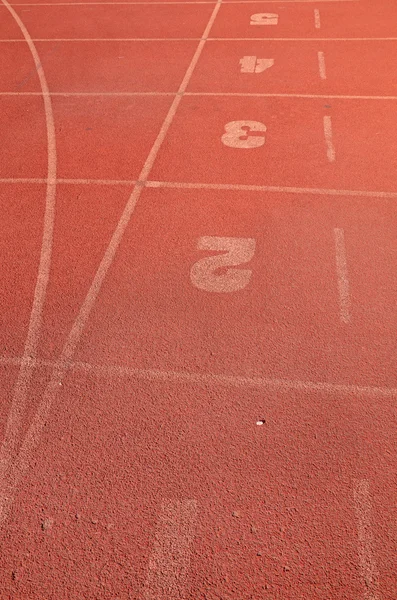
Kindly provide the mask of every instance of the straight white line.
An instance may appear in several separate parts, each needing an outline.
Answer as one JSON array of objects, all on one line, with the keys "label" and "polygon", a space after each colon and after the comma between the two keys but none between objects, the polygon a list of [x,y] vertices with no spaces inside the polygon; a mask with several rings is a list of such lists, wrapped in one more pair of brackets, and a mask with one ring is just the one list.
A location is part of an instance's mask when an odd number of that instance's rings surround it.
[{"label": "straight white line", "polygon": [[337,283],[339,296],[340,318],[343,323],[350,323],[351,319],[351,307],[348,272],[347,265],[344,229],[336,228],[334,230],[335,245],[336,267]]},{"label": "straight white line", "polygon": [[[217,0],[206,0],[188,1],[184,0],[180,1],[170,1],[150,1],[146,2],[142,1],[120,2],[78,2],[32,3],[11,3],[12,6],[21,6],[25,7],[36,6],[54,6],[97,5],[165,5],[174,4],[178,5],[191,4],[215,4]],[[316,3],[329,3],[331,4],[337,2],[357,2],[361,0],[283,0],[283,4],[288,3],[297,3],[301,4]],[[249,3],[259,4],[258,0],[224,0],[223,4],[251,4]],[[279,4],[281,0],[266,0],[266,4],[276,3]]]},{"label": "straight white line", "polygon": [[46,188],[41,245],[37,275],[28,327],[22,360],[13,392],[11,408],[8,416],[3,440],[0,450],[0,495],[7,495],[7,473],[12,461],[16,450],[21,429],[23,416],[26,410],[27,397],[33,372],[30,360],[36,358],[42,322],[42,315],[49,281],[52,253],[56,195],[57,160],[54,119],[51,100],[46,78],[39,55],[28,31],[19,16],[6,0],[0,0],[9,12],[18,26],[29,49],[33,59],[39,82],[43,99],[47,140],[47,167]]},{"label": "straight white line", "polygon": [[[80,362],[70,362],[67,367],[74,371],[93,373],[98,377],[113,378],[129,378],[150,381],[171,381],[206,386],[211,385],[236,388],[257,388],[267,390],[275,390],[311,392],[319,392],[333,395],[337,394],[346,395],[352,395],[356,397],[397,397],[397,388],[393,388],[370,386],[362,386],[354,384],[349,385],[333,383],[271,378],[257,377],[248,377],[241,375],[231,375],[208,373],[196,373],[184,371],[169,371],[158,369],[143,369],[119,365],[103,365]],[[47,360],[36,360],[31,362],[35,368],[49,368],[56,369],[62,366],[59,362]],[[21,363],[21,358],[0,357],[0,366],[17,366]]]},{"label": "straight white line", "polygon": [[169,501],[162,504],[160,513],[157,523],[153,547],[148,566],[148,573],[144,589],[144,600],[180,600],[185,597],[186,584],[189,572],[192,545],[194,538],[197,515],[197,502],[193,500],[184,500],[180,501]]},{"label": "straight white line", "polygon": [[314,19],[315,27],[316,29],[320,29],[321,26],[320,13],[319,9],[314,9]]},{"label": "straight white line", "polygon": [[216,96],[254,97],[259,97],[294,98],[325,99],[330,98],[337,99],[372,100],[397,100],[397,96],[376,96],[354,95],[328,94],[313,94],[291,93],[261,93],[239,92],[186,92],[185,96]]},{"label": "straight white line", "polygon": [[333,142],[332,129],[332,124],[331,117],[328,115],[323,117],[323,121],[324,133],[327,151],[327,158],[329,162],[335,162],[336,156],[335,150]]},{"label": "straight white line", "polygon": [[[230,92],[185,92],[183,96],[224,97],[242,97],[285,98],[330,99],[365,100],[372,100],[393,101],[397,100],[397,96],[379,96],[357,95],[325,94],[282,93],[270,93]],[[50,92],[48,96],[63,97],[84,97],[88,96],[99,97],[118,97],[151,96],[175,96],[177,92]],[[0,92],[0,96],[43,96],[40,92]]]},{"label": "straight white line", "polygon": [[325,59],[324,52],[319,50],[318,55],[318,62],[320,78],[323,80],[326,80],[326,72]]},{"label": "straight white line", "polygon": [[[41,438],[41,434],[49,415],[54,400],[59,390],[59,386],[66,374],[86,324],[99,293],[108,271],[113,261],[143,188],[143,184],[137,184],[134,188],[126,205],[99,266],[86,296],[62,349],[59,364],[54,370],[22,443],[18,454],[10,469],[9,485],[6,491],[0,499],[0,527],[6,521],[21,479],[28,468],[33,455]],[[138,179],[143,183],[147,180],[157,155],[174,117],[198,61],[219,9],[222,0],[218,0],[212,12],[206,27],[176,95],[166,116],[159,133],[148,156]],[[15,409],[12,405],[11,412]]]},{"label": "straight white line", "polygon": [[[210,37],[205,40],[209,42],[217,41],[221,42],[228,41],[242,42],[240,41],[283,42],[301,41],[306,42],[317,42],[350,41],[354,42],[359,41],[397,41],[397,37],[389,37],[385,38],[379,37],[331,38],[333,37],[323,38],[317,38],[313,37],[309,38],[285,38],[279,37],[275,38],[265,37],[234,38],[220,37],[212,38]],[[35,42],[46,42],[50,43],[57,42],[121,42],[137,41],[141,42],[182,41],[198,41],[203,38],[191,37],[166,38],[161,38],[36,38],[32,40]],[[9,38],[5,39],[0,39],[0,43],[19,43],[24,41],[23,38]]]},{"label": "straight white line", "polygon": [[[366,197],[383,199],[384,198],[397,198],[397,192],[354,190],[319,188],[309,188],[285,186],[274,186],[243,184],[222,184],[187,182],[148,181],[130,180],[112,180],[90,179],[58,179],[56,184],[75,185],[123,185],[128,186],[137,184],[143,187],[154,188],[172,188],[195,189],[226,190],[235,190],[259,192],[291,193],[296,194],[309,194],[320,195],[343,196]],[[4,178],[6,179],[0,179],[0,184],[40,184],[47,183],[45,179]]]},{"label": "straight white line", "polygon": [[364,596],[364,600],[379,600],[379,578],[376,560],[374,556],[374,541],[372,529],[372,508],[368,480],[363,479],[361,480],[355,480],[353,492],[355,509],[357,520],[358,543],[360,572],[363,582]]},{"label": "straight white line", "polygon": [[[157,41],[155,42],[193,41],[199,41],[203,38],[195,37],[190,38],[37,38],[32,41],[37,42],[50,42],[48,43],[57,42],[150,42]],[[25,41],[21,38],[17,38],[13,39],[0,39],[0,43],[16,43]]]},{"label": "straight white line", "polygon": [[275,186],[235,184],[192,183],[180,182],[152,181],[146,181],[146,187],[153,188],[171,188],[194,189],[231,190],[289,193],[300,194],[330,195],[337,196],[358,196],[380,198],[397,198],[397,192],[369,191],[317,188],[289,187],[285,186]]}]

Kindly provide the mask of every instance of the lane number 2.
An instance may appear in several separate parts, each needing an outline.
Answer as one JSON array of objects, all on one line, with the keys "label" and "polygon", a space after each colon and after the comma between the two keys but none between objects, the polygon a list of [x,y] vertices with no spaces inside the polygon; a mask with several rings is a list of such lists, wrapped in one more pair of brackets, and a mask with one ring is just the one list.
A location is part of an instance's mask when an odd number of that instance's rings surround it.
[{"label": "lane number 2", "polygon": [[250,238],[233,238],[225,237],[205,236],[198,239],[197,250],[214,251],[223,253],[205,257],[201,259],[192,266],[190,274],[192,284],[199,289],[209,292],[228,293],[244,289],[248,284],[250,280],[252,272],[250,269],[233,268],[248,263],[254,256],[256,243],[254,239]]},{"label": "lane number 2", "polygon": [[250,22],[251,25],[277,25],[278,23],[278,14],[272,13],[259,13],[251,15]]},{"label": "lane number 2", "polygon": [[234,148],[257,148],[265,144],[265,136],[253,135],[249,134],[259,132],[263,133],[266,132],[266,126],[262,123],[255,121],[243,120],[241,121],[234,121],[230,122],[225,125],[225,132],[221,138],[224,145]]}]

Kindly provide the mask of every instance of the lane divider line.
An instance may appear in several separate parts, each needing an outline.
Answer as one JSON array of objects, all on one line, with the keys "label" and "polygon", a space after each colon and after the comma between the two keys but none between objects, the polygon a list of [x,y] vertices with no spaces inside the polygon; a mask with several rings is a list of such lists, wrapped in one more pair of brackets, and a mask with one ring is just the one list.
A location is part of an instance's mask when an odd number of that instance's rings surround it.
[{"label": "lane divider line", "polygon": [[329,162],[335,162],[336,158],[336,154],[335,149],[333,142],[332,125],[331,116],[327,115],[323,117],[323,121],[324,133],[327,151],[327,158]]},{"label": "lane divider line", "polygon": [[[222,0],[217,0],[201,38],[176,95],[170,107],[155,141],[142,169],[137,182],[127,202],[106,250],[96,272],[87,294],[63,346],[58,364],[54,369],[49,382],[39,403],[16,458],[11,465],[7,464],[9,476],[7,489],[0,495],[0,528],[5,522],[11,509],[20,482],[29,465],[33,455],[39,443],[42,431],[48,419],[54,399],[59,391],[59,387],[69,368],[74,354],[108,271],[113,262],[114,258],[151,170],[158,153],[168,131],[203,49],[221,5]],[[14,437],[16,429],[12,420],[11,424],[10,437]],[[18,403],[15,407],[13,402],[10,414],[18,413]],[[19,427],[20,422],[14,422]]]},{"label": "lane divider line", "polygon": [[[287,391],[317,392],[335,395],[350,395],[362,398],[367,397],[371,398],[388,397],[397,398],[397,388],[374,386],[365,386],[354,384],[343,384],[323,382],[269,378],[258,376],[252,376],[205,373],[194,373],[186,371],[169,371],[158,369],[143,369],[130,366],[103,364],[92,364],[77,361],[68,363],[69,370],[93,373],[98,377],[111,378],[130,378],[150,381],[183,382],[192,385],[214,385],[223,387],[252,388]],[[54,369],[60,366],[57,361],[47,360],[36,360],[31,362],[35,368],[41,369],[50,368]],[[21,358],[0,357],[0,367],[17,366],[21,363]]]},{"label": "lane divider line", "polygon": [[[291,98],[326,99],[381,100],[397,100],[397,96],[357,95],[327,94],[278,93],[251,92],[185,92],[183,96],[203,96],[236,97]],[[174,96],[179,92],[50,92],[49,96],[72,97],[122,97],[145,96]],[[41,92],[4,92],[0,91],[0,96],[42,96]]]},{"label": "lane divider line", "polygon": [[380,600],[379,591],[379,585],[378,581],[379,577],[376,560],[374,554],[374,540],[372,528],[372,510],[370,493],[368,480],[363,479],[354,481],[353,496],[354,494],[354,503],[357,520],[358,543],[360,574],[363,582],[364,594],[364,600]]},{"label": "lane divider line", "polygon": [[185,592],[191,557],[191,549],[194,538],[197,515],[197,502],[193,500],[184,500],[182,501],[169,501],[162,504],[160,513],[157,523],[152,553],[149,559],[148,572],[144,590],[144,600],[179,600],[185,597]]},{"label": "lane divider line", "polygon": [[[296,38],[289,37],[285,38],[279,37],[274,38],[268,37],[257,37],[237,38],[219,37],[215,38],[208,37],[205,42],[212,42],[216,41],[220,42],[231,41],[239,42],[244,41],[256,41],[267,42],[271,41],[278,42],[283,42],[302,41],[306,42],[349,41],[397,41],[397,37],[345,37],[340,38],[330,37],[324,38],[314,37],[304,38],[300,37]],[[34,38],[33,42],[46,42],[50,43],[57,42],[133,42],[147,42],[194,41],[198,41],[202,39],[197,37],[161,38],[149,38],[144,38]],[[20,43],[24,41],[23,38],[10,38],[6,39],[0,39],[0,43]]]},{"label": "lane divider line", "polygon": [[[383,199],[388,198],[392,199],[397,197],[397,192],[364,190],[355,190],[324,188],[308,188],[288,186],[274,186],[247,184],[217,184],[213,183],[156,181],[122,180],[82,179],[57,179],[57,185],[121,185],[125,186],[138,185],[149,188],[169,188],[223,190],[232,190],[262,192],[323,195],[363,197]],[[46,179],[14,178],[0,178],[0,184],[42,184],[46,183]]]},{"label": "lane divider line", "polygon": [[351,320],[351,309],[350,290],[347,265],[345,241],[344,230],[339,228],[334,228],[335,247],[336,269],[338,293],[339,297],[340,319],[343,323],[348,324]]},{"label": "lane divider line", "polygon": [[10,412],[7,419],[4,437],[0,450],[0,494],[5,492],[7,472],[16,451],[22,425],[22,421],[26,408],[28,392],[33,372],[31,360],[36,358],[42,322],[42,315],[49,281],[52,253],[55,211],[57,176],[57,159],[54,118],[50,94],[46,78],[38,52],[32,39],[22,20],[9,3],[5,0],[1,0],[4,7],[8,10],[18,26],[31,53],[39,80],[43,99],[47,137],[47,165],[46,190],[42,237],[37,276],[33,297],[32,306],[22,360],[15,385]]},{"label": "lane divider line", "polygon": [[151,188],[170,188],[193,189],[226,190],[252,191],[301,194],[362,197],[385,198],[397,198],[397,192],[375,191],[355,190],[351,190],[320,188],[309,188],[285,186],[272,186],[244,184],[224,184],[208,183],[186,182],[148,181],[147,181],[145,186]]}]

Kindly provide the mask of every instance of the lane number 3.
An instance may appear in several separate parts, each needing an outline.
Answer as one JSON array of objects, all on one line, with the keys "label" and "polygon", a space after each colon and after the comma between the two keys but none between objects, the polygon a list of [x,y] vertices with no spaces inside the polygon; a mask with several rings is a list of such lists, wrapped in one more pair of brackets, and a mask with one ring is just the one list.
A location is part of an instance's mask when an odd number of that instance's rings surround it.
[{"label": "lane number 3", "polygon": [[243,121],[234,121],[230,122],[225,125],[225,132],[222,137],[222,141],[226,146],[234,148],[256,148],[265,144],[265,136],[255,135],[251,135],[249,134],[259,132],[263,133],[266,132],[266,126],[262,123],[255,121],[245,120]]},{"label": "lane number 3", "polygon": [[244,289],[248,284],[250,280],[252,272],[250,269],[234,268],[240,265],[248,263],[254,256],[256,243],[254,239],[250,238],[235,238],[223,237],[205,236],[198,239],[197,250],[213,251],[219,253],[214,255],[205,257],[201,259],[192,266],[190,274],[192,284],[199,289],[209,292],[228,293]]}]

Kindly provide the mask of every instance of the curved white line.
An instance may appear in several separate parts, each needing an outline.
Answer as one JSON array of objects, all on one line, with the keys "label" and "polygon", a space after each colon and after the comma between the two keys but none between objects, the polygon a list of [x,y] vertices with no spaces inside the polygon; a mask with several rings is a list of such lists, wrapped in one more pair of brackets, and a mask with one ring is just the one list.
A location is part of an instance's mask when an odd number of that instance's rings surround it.
[{"label": "curved white line", "polygon": [[42,315],[49,278],[52,250],[55,209],[56,179],[56,167],[57,163],[54,120],[51,99],[47,82],[38,53],[30,35],[21,19],[9,3],[5,0],[0,0],[3,5],[7,8],[18,25],[24,37],[32,55],[40,83],[44,105],[47,135],[48,161],[46,197],[41,250],[37,277],[27,335],[20,367],[13,395],[12,403],[6,426],[5,436],[0,451],[0,492],[16,446],[26,405],[27,394],[33,371],[36,357],[42,319]]}]

